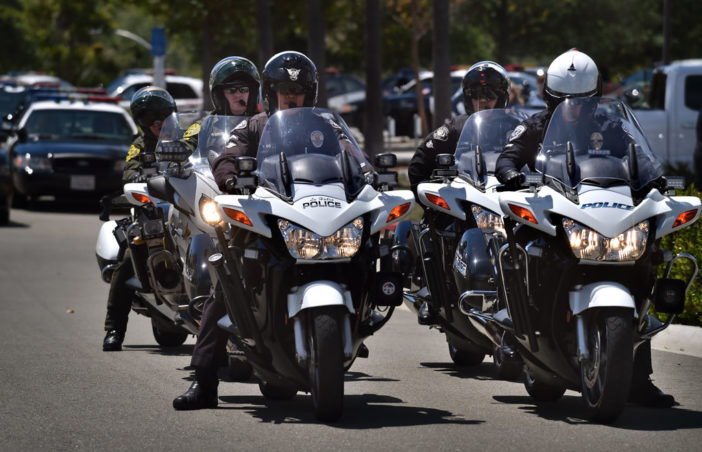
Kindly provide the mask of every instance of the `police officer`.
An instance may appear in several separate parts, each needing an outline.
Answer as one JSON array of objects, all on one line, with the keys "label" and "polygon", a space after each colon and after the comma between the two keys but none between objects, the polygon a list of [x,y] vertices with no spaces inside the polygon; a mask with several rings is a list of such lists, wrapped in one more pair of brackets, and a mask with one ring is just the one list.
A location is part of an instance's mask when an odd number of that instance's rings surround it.
[{"label": "police officer", "polygon": [[[446,123],[427,136],[417,149],[409,164],[408,173],[412,190],[417,197],[417,185],[429,179],[433,170],[436,166],[436,155],[441,154],[454,154],[463,127],[468,118],[472,113],[484,110],[498,108],[506,108],[510,94],[510,84],[505,69],[497,63],[490,61],[482,61],[471,66],[464,76],[462,82],[462,89],[466,114],[460,115],[446,121]],[[426,325],[431,325],[437,322],[436,308],[429,303],[424,302],[420,308],[418,314],[418,323]]]},{"label": "police officer", "polygon": [[[544,98],[548,108],[528,118],[516,128],[496,163],[496,174],[499,181],[506,186],[517,188],[524,182],[525,176],[519,170],[525,165],[534,170],[535,161],[548,124],[556,107],[566,99],[600,96],[602,83],[598,69],[595,63],[588,55],[575,49],[571,49],[556,58],[548,68],[544,85]],[[672,396],[664,393],[652,383],[649,377],[652,372],[650,341],[646,341],[637,348],[635,357],[630,396],[629,401],[646,406],[665,408],[673,406],[676,402]]]},{"label": "police officer", "polygon": [[197,148],[199,131],[202,122],[208,115],[237,116],[252,116],[257,112],[260,81],[259,72],[251,61],[243,57],[237,56],[229,56],[217,62],[210,73],[209,84],[210,98],[215,109],[206,116],[192,124],[184,133],[183,141],[191,153]]},{"label": "police officer", "polygon": [[[222,301],[211,296],[204,304],[196,343],[191,360],[191,365],[195,370],[195,380],[188,390],[172,402],[175,410],[187,410],[217,407],[218,368],[226,363],[227,355],[226,350],[227,334],[217,326],[217,321],[227,313]],[[210,96],[215,109],[210,114],[229,116],[252,116],[257,109],[260,78],[258,71],[251,61],[243,57],[233,56],[222,59],[212,69],[209,80]],[[192,153],[197,147],[201,120],[190,126],[184,135],[183,141]]]},{"label": "police officer", "polygon": [[[312,106],[316,105],[317,89],[317,70],[311,60],[299,52],[288,51],[277,54],[266,63],[262,75],[263,111],[235,128],[226,147],[222,153],[213,163],[212,168],[215,179],[220,189],[225,192],[231,191],[236,172],[234,161],[237,156],[247,155],[255,156],[261,134],[269,116],[279,110],[301,106]],[[215,297],[205,305],[198,338],[191,363],[195,370],[195,381],[185,393],[174,400],[173,405],[176,410],[190,410],[216,407],[218,382],[217,369],[225,363],[227,334],[216,325],[217,320],[227,314],[223,301]]]},{"label": "police officer", "polygon": [[[165,119],[176,111],[176,105],[174,100],[168,92],[161,88],[150,86],[137,90],[131,101],[130,108],[133,117],[140,129],[140,133],[133,142],[128,153],[122,179],[124,184],[128,183],[145,181],[147,177],[142,171],[145,160],[152,161],[156,160],[144,158],[149,154],[153,154]],[[131,307],[134,291],[126,286],[126,281],[133,276],[133,267],[128,249],[112,276],[107,304],[107,311],[104,327],[107,332],[103,342],[103,351],[121,351],[128,320],[128,315]]]}]

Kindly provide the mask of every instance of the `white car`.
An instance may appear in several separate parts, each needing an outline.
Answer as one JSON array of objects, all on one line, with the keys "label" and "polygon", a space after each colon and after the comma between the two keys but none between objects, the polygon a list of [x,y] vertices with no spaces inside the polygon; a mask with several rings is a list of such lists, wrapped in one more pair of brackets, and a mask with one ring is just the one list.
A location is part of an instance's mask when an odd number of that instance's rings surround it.
[{"label": "white car", "polygon": [[[167,90],[173,97],[180,112],[199,110],[203,110],[203,83],[201,79],[186,76],[166,75],[165,77]],[[132,74],[120,77],[111,82],[106,89],[108,96],[120,97],[124,100],[119,104],[128,110],[132,96],[135,92],[142,88],[153,84],[153,76],[146,74]]]}]

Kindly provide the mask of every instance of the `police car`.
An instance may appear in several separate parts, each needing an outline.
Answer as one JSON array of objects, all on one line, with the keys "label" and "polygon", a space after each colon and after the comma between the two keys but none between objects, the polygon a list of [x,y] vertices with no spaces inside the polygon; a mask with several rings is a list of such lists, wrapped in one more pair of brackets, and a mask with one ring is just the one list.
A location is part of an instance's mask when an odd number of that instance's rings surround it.
[{"label": "police car", "polygon": [[[203,101],[202,97],[203,89],[203,85],[202,80],[191,77],[173,75],[165,74],[166,88],[176,102],[179,112],[194,111],[203,109]],[[128,109],[132,97],[135,92],[142,88],[153,84],[153,76],[143,73],[138,73],[119,77],[111,82],[106,88],[107,94],[109,96],[121,98],[120,104],[126,109]]]},{"label": "police car", "polygon": [[21,206],[27,199],[47,195],[58,197],[75,197],[83,195],[99,195],[120,190],[122,186],[121,178],[127,152],[137,130],[135,123],[124,109],[115,103],[107,103],[86,95],[61,95],[47,100],[38,100],[31,102],[16,126],[14,135],[8,139],[6,146],[9,151],[10,168],[15,204]]}]

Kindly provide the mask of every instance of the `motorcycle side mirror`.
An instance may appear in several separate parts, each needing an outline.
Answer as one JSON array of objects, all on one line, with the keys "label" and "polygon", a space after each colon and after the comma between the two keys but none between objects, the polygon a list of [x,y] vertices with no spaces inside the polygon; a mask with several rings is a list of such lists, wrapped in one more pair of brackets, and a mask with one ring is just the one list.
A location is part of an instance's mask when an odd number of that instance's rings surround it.
[{"label": "motorcycle side mirror", "polygon": [[454,165],[455,165],[455,156],[452,154],[438,154],[436,157],[436,163],[438,168],[443,169],[447,169]]},{"label": "motorcycle side mirror", "polygon": [[149,178],[146,183],[147,185],[147,189],[149,194],[155,197],[175,205],[175,200],[174,191],[172,187],[165,176],[161,175],[159,176],[154,176]]},{"label": "motorcycle side mirror", "polygon": [[235,158],[235,164],[238,174],[235,179],[234,188],[238,190],[248,189],[255,189],[258,184],[258,179],[256,175],[252,174],[257,167],[257,162],[255,158],[248,156],[240,156]]},{"label": "motorcycle side mirror", "polygon": [[395,154],[389,153],[385,153],[375,156],[375,164],[377,168],[383,169],[394,168],[397,164],[397,158]]}]

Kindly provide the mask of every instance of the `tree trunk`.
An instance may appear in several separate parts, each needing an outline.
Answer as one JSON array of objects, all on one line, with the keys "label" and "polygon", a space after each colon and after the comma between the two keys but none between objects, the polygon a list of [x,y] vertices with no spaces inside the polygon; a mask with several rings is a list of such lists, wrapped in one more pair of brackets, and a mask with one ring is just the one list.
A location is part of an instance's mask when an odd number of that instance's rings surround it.
[{"label": "tree trunk", "polygon": [[262,71],[265,64],[273,54],[273,41],[271,24],[270,11],[268,0],[256,0],[256,8],[258,35],[258,63],[259,71]]},{"label": "tree trunk", "polygon": [[214,108],[211,99],[209,89],[209,75],[215,63],[215,56],[213,52],[214,46],[214,35],[211,30],[216,29],[217,24],[216,11],[214,8],[210,9],[208,8],[203,22],[201,56],[201,74],[203,82],[203,111],[210,111]]},{"label": "tree trunk", "polygon": [[383,126],[384,122],[382,101],[381,82],[381,12],[379,0],[366,0],[366,41],[365,45],[366,63],[366,90],[365,109],[363,129],[365,153],[371,158],[383,151]]},{"label": "tree trunk", "polygon": [[450,25],[449,10],[449,0],[434,0],[434,24],[433,29],[434,45],[433,49],[434,71],[433,86],[434,108],[434,112],[432,120],[432,128],[435,129],[441,126],[445,120],[451,118],[451,96],[454,94],[451,91],[451,67],[449,29]]},{"label": "tree trunk", "polygon": [[325,42],[325,26],[322,8],[321,0],[307,0],[308,26],[309,33],[308,38],[308,55],[316,65],[318,72],[319,81],[318,85],[317,106],[327,108],[326,79]]},{"label": "tree trunk", "polygon": [[[420,69],[419,48],[419,42],[422,36],[415,26],[412,30],[411,49],[411,55],[412,65],[415,76],[415,89],[417,101],[418,114],[420,118],[421,126],[421,136],[423,137],[428,134],[428,127],[427,114],[425,106],[419,74]],[[418,24],[419,22],[417,0],[412,0],[412,24]],[[414,126],[413,131],[412,135],[414,135]]]}]

